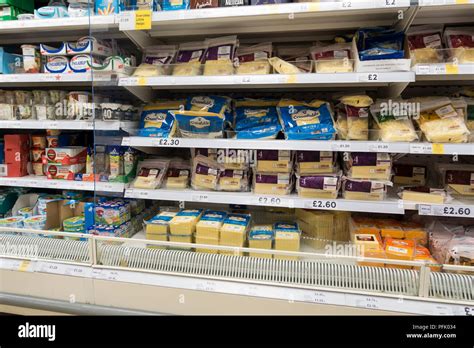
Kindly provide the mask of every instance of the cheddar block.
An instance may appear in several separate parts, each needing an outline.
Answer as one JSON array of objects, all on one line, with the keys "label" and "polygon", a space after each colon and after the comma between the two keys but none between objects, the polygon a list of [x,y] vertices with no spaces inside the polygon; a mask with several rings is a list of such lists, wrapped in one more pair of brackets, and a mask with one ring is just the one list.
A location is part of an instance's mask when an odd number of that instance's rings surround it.
[{"label": "cheddar block", "polygon": [[[161,241],[168,241],[168,234],[146,234],[146,239],[150,240]],[[147,244],[147,248],[156,249],[164,249],[167,247],[158,245]]]},{"label": "cheddar block", "polygon": [[371,219],[362,219],[354,217],[352,218],[351,218],[349,222],[351,234],[358,234],[356,233],[365,234],[372,234],[378,236],[380,236],[380,229],[377,225],[376,222]]},{"label": "cheddar block", "polygon": [[296,188],[298,196],[312,198],[316,198],[335,199],[337,198],[341,180],[342,173],[337,174],[311,174],[297,175]]},{"label": "cheddar block", "polygon": [[291,192],[292,188],[292,174],[274,173],[254,173],[253,180],[254,193],[259,194],[283,195],[287,195]]},{"label": "cheddar block", "polygon": [[402,200],[405,201],[424,203],[443,204],[447,198],[447,194],[445,190],[439,189],[433,189],[426,187],[408,187],[403,189],[401,196]]},{"label": "cheddar block", "polygon": [[197,155],[193,160],[193,171],[191,179],[191,183],[194,190],[217,190],[218,181],[221,172],[223,168],[220,164],[210,158],[201,155]]},{"label": "cheddar block", "polygon": [[[409,261],[414,259],[415,253],[415,249],[416,243],[412,240],[404,240],[389,238],[385,238],[385,252],[388,259],[392,259],[405,260]],[[406,269],[411,269],[411,266],[397,265],[389,265],[390,267]]]},{"label": "cheddar block", "polygon": [[352,179],[367,179],[390,180],[392,164],[390,154],[384,153],[353,153],[355,152],[349,154],[349,159],[344,162],[345,167],[349,177]]},{"label": "cheddar block", "polygon": [[[249,248],[266,249],[272,249],[273,235],[273,225],[256,225],[250,230],[249,235]],[[254,253],[250,252],[249,256],[253,257],[268,258],[272,258],[273,254]]]},{"label": "cheddar block", "polygon": [[334,238],[334,216],[333,212],[298,209],[296,210],[297,222],[303,233],[308,236],[307,242],[315,249],[323,249],[329,241],[330,244]]},{"label": "cheddar block", "polygon": [[[300,242],[301,232],[299,227],[297,223],[290,223],[276,222],[273,227],[275,236],[275,250],[294,251],[299,251],[300,247]],[[280,259],[288,259],[295,260],[299,258],[295,256],[275,255],[275,258]]]},{"label": "cheddar block", "polygon": [[[422,261],[429,264],[434,264],[436,265],[431,265],[429,266],[432,271],[441,271],[441,266],[434,266],[439,264],[433,257],[428,249],[424,247],[420,246],[416,246],[415,251],[415,255],[414,260],[417,261]],[[420,269],[422,267],[413,267],[416,269]]]},{"label": "cheddar block", "polygon": [[169,212],[165,211],[160,213],[151,219],[145,222],[146,225],[145,230],[147,236],[152,234],[161,235],[167,235],[169,232],[169,227],[170,221],[174,218],[177,213],[175,212]]},{"label": "cheddar block", "polygon": [[[169,237],[169,241],[171,242],[188,243],[193,243],[193,236],[191,235],[170,235]],[[183,247],[172,247],[178,249],[190,250],[193,248]]]},{"label": "cheddar block", "polygon": [[229,214],[226,218],[220,230],[220,245],[237,246],[243,246],[245,241],[250,222],[250,215],[244,214]]},{"label": "cheddar block", "polygon": [[350,240],[350,236],[349,221],[351,215],[349,212],[335,211],[337,212],[333,212],[334,228],[334,240],[339,241],[348,241]]},{"label": "cheddar block", "polygon": [[426,166],[415,165],[403,164],[399,164],[395,163],[393,167],[395,175],[394,174],[393,180],[394,184],[401,185],[406,185],[425,186],[426,182],[427,171]]},{"label": "cheddar block", "polygon": [[[195,242],[197,244],[219,245],[219,239],[217,238],[196,235]],[[219,250],[215,249],[197,248],[196,247],[196,251],[199,252],[210,253],[215,254],[219,253]]]},{"label": "cheddar block", "polygon": [[256,156],[257,158],[257,163],[256,167],[258,172],[281,173],[291,173],[293,168],[293,164],[292,155],[291,151],[287,150],[257,150]]},{"label": "cheddar block", "polygon": [[296,171],[300,174],[334,173],[334,152],[328,151],[296,151],[295,158],[296,167]]},{"label": "cheddar block", "polygon": [[445,183],[454,193],[465,196],[474,196],[474,167],[470,170],[447,170],[446,172]]},{"label": "cheddar block", "polygon": [[352,241],[356,246],[357,250],[358,250],[362,251],[358,254],[362,254],[367,251],[373,251],[378,252],[383,251],[380,240],[379,236],[374,234],[354,233],[352,236]]},{"label": "cheddar block", "polygon": [[285,61],[277,57],[273,57],[269,59],[269,62],[277,73],[282,74],[299,74],[300,70],[296,66]]},{"label": "cheddar block", "polygon": [[405,221],[401,223],[405,232],[405,239],[411,239],[416,241],[417,245],[427,245],[428,241],[428,233],[421,224],[415,222]]},{"label": "cheddar block", "polygon": [[351,200],[364,200],[381,201],[385,199],[386,194],[387,190],[387,186],[385,182],[356,180],[346,179],[343,183],[343,198]]},{"label": "cheddar block", "polygon": [[190,174],[190,169],[170,168],[168,170],[166,179],[165,184],[165,188],[168,189],[184,189],[188,187],[188,185]]},{"label": "cheddar block", "polygon": [[220,235],[219,236],[219,232],[221,228],[227,214],[226,212],[210,210],[206,210],[203,215],[199,221],[196,225],[196,237],[214,239],[218,240]]},{"label": "cheddar block", "polygon": [[169,227],[170,225],[170,231],[171,235],[191,235],[195,233],[196,225],[202,213],[202,209],[197,209],[191,210],[182,210],[174,216],[170,222]]},{"label": "cheddar block", "polygon": [[384,238],[389,237],[396,239],[403,239],[405,236],[405,234],[401,224],[398,221],[389,219],[390,220],[381,220],[377,222],[377,225],[380,229],[381,236]]}]

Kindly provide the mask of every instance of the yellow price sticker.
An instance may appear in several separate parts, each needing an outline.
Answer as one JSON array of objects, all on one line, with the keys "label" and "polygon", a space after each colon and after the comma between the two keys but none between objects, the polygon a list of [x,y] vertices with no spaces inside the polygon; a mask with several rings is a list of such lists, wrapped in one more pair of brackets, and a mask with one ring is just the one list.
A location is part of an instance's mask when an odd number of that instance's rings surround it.
[{"label": "yellow price sticker", "polygon": [[469,0],[456,0],[456,4],[468,4],[469,2]]},{"label": "yellow price sticker", "polygon": [[151,22],[152,14],[151,10],[139,10],[135,11],[135,30],[150,30],[151,28]]},{"label": "yellow price sticker", "polygon": [[297,81],[297,75],[295,74],[291,75],[289,75],[286,81],[286,83],[290,84],[298,82]]},{"label": "yellow price sticker", "polygon": [[459,74],[459,69],[458,65],[452,64],[446,64],[446,73],[449,74]]},{"label": "yellow price sticker", "polygon": [[308,5],[308,11],[311,12],[315,12],[320,10],[319,3],[317,2],[310,2]]},{"label": "yellow price sticker", "polygon": [[138,86],[145,86],[147,84],[147,80],[146,77],[139,77],[137,82]]},{"label": "yellow price sticker", "polygon": [[24,260],[26,261],[22,261],[19,267],[19,271],[24,272],[26,272],[30,264],[30,261],[28,260]]},{"label": "yellow price sticker", "polygon": [[444,145],[442,144],[438,144],[434,143],[433,145],[432,143],[432,153],[434,154],[441,155],[445,153],[444,150]]}]

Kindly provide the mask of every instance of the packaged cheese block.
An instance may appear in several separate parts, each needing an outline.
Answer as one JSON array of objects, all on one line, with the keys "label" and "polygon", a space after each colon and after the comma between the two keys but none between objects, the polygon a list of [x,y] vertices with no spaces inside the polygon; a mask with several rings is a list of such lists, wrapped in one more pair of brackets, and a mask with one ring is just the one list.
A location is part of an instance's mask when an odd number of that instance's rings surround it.
[{"label": "packaged cheese block", "polygon": [[[364,260],[369,258],[384,259],[386,258],[386,253],[382,250],[366,250],[362,247],[360,250],[360,259]],[[386,267],[385,263],[369,260],[365,260],[367,261],[357,261],[358,266],[382,267]]]},{"label": "packaged cheese block", "polygon": [[438,63],[442,62],[442,54],[439,50],[443,48],[442,43],[442,37],[443,25],[422,25],[420,26],[414,26],[408,29],[407,34],[406,32],[409,50],[414,64],[427,63]]},{"label": "packaged cheese block", "polygon": [[350,42],[346,42],[325,46],[315,46],[310,48],[311,57],[316,63],[316,73],[326,73],[349,72],[353,72],[353,64],[351,60],[351,48],[352,46]]},{"label": "packaged cheese block", "polygon": [[268,60],[269,62],[272,66],[274,70],[275,71],[279,74],[297,74],[301,73],[300,69],[294,65],[283,60],[277,57],[273,57]]},{"label": "packaged cheese block", "polygon": [[[415,249],[416,245],[415,241],[406,239],[404,240],[389,238],[385,238],[385,251],[387,258],[391,259],[406,260],[413,260],[415,255]],[[401,268],[411,268],[411,266],[401,266]]]},{"label": "packaged cheese block", "polygon": [[421,130],[426,138],[429,142],[444,143],[458,143],[467,142],[469,134],[469,130],[467,128],[463,117],[458,114],[451,100],[446,97],[420,97],[410,99],[410,102],[420,104],[420,114],[416,120]]},{"label": "packaged cheese block", "polygon": [[224,115],[220,114],[202,111],[184,111],[174,110],[173,113],[176,119],[180,136],[186,138],[223,138],[224,122]]},{"label": "packaged cheese block", "polygon": [[373,219],[363,217],[355,216],[349,219],[349,226],[351,234],[351,235],[359,233],[364,234],[373,234],[379,237],[380,237],[380,229],[377,224],[377,221]]},{"label": "packaged cheese block", "polygon": [[314,100],[308,103],[290,99],[282,99],[278,104],[277,109],[281,124],[283,128],[286,139],[293,140],[330,140],[334,138],[336,131],[334,127],[333,113],[329,103],[319,100]]},{"label": "packaged cheese block", "polygon": [[223,225],[220,231],[220,245],[237,246],[243,246],[246,239],[246,235],[250,224],[250,215],[246,214],[229,214],[224,221]]},{"label": "packaged cheese block", "polygon": [[353,233],[352,236],[352,241],[356,246],[358,250],[365,251],[373,251],[378,252],[383,250],[379,236],[374,234],[357,233]]},{"label": "packaged cheese block", "polygon": [[400,196],[403,201],[408,201],[420,203],[426,203],[441,204],[447,202],[449,199],[448,193],[443,189],[434,189],[429,187],[423,186],[409,187],[403,187]]},{"label": "packaged cheese block", "polygon": [[[437,266],[439,264],[433,257],[429,251],[426,247],[418,246],[416,246],[415,250],[415,254],[414,261],[422,261],[430,265],[431,266],[429,266],[432,271],[441,271],[442,266],[441,265]],[[413,267],[416,269],[420,269],[420,267]]]},{"label": "packaged cheese block", "polygon": [[409,142],[418,140],[418,136],[413,125],[412,117],[416,115],[416,108],[411,104],[399,99],[379,100],[370,107],[370,111],[379,129],[376,139],[388,142]]},{"label": "packaged cheese block", "polygon": [[252,75],[269,74],[270,72],[271,66],[268,60],[271,56],[272,52],[272,46],[271,42],[267,42],[245,47],[240,46],[237,51],[237,57],[239,62],[236,73],[239,75],[246,74]]},{"label": "packaged cheese block", "polygon": [[204,71],[204,75],[232,75],[234,72],[233,62],[236,50],[239,44],[238,38],[235,35],[229,36],[207,39],[205,41],[208,46],[205,57]]},{"label": "packaged cheese block", "polygon": [[373,104],[373,100],[369,97],[365,95],[352,95],[339,98],[340,103],[336,106],[337,118],[337,125],[341,138],[345,140],[368,140],[369,134],[369,107]]},{"label": "packaged cheese block", "polygon": [[253,185],[254,193],[259,194],[286,195],[290,194],[293,185],[292,176],[291,174],[277,173],[254,173],[253,180]]},{"label": "packaged cheese block", "polygon": [[276,106],[279,101],[264,99],[255,99],[245,98],[241,99],[235,100],[235,107],[234,112],[236,137],[240,139],[262,139],[260,138],[275,139],[281,130],[281,126],[278,117]]},{"label": "packaged cheese block", "polygon": [[172,137],[174,135],[176,128],[175,118],[171,111],[178,110],[185,103],[181,100],[176,101],[166,101],[153,103],[144,107],[140,117],[139,130],[138,135],[140,136],[164,138]]},{"label": "packaged cheese block", "polygon": [[256,154],[257,160],[256,168],[258,172],[281,173],[291,173],[293,168],[293,153],[288,150],[257,150]]},{"label": "packaged cheese block", "polygon": [[172,219],[169,224],[170,230],[171,235],[181,235],[181,236],[194,234],[196,227],[196,225],[202,213],[202,209],[185,209],[177,213]]},{"label": "packaged cheese block", "polygon": [[169,224],[173,217],[174,218],[177,212],[163,211],[151,219],[145,222],[146,228],[145,226],[145,231],[148,239],[148,235],[165,235],[169,234]]},{"label": "packaged cheese block", "polygon": [[201,75],[202,73],[202,66],[200,62],[197,61],[193,62],[185,63],[174,65],[172,75],[177,76],[194,76]]},{"label": "packaged cheese block", "polygon": [[438,164],[437,169],[440,174],[443,181],[444,186],[451,192],[456,195],[469,196],[474,196],[474,165],[454,164]]},{"label": "packaged cheese block", "polygon": [[300,174],[332,173],[336,172],[334,163],[335,159],[335,153],[331,151],[296,151],[295,158],[296,171]]},{"label": "packaged cheese block", "polygon": [[327,244],[331,244],[333,240],[337,240],[334,237],[334,215],[330,212],[309,210],[297,209],[297,222],[300,228],[305,235],[307,241],[315,250],[324,249]]},{"label": "packaged cheese block", "polygon": [[249,190],[249,170],[239,170],[227,169],[220,172],[218,187],[218,191],[226,191],[245,192]]},{"label": "packaged cheese block", "polygon": [[350,153],[344,153],[344,166],[346,171],[346,175],[352,179],[367,179],[390,180],[392,163],[390,154],[386,153],[367,153],[354,152]]},{"label": "packaged cheese block", "polygon": [[[202,236],[196,234],[195,241],[196,244],[204,244],[215,245],[219,245],[219,239],[210,237]],[[197,253],[198,252],[202,252],[207,253],[218,254],[220,250],[216,249],[200,248],[196,248]]]},{"label": "packaged cheese block", "polygon": [[425,186],[427,174],[427,170],[426,166],[406,164],[394,163],[393,166],[394,173],[393,182],[395,184],[402,185],[406,185]]},{"label": "packaged cheese block", "polygon": [[[273,227],[275,238],[275,250],[294,251],[296,252],[300,250],[300,244],[301,232],[297,223],[292,223],[276,222]],[[286,259],[295,260],[299,258],[295,256],[275,255],[275,259]]]},{"label": "packaged cheese block", "polygon": [[225,219],[227,215],[226,212],[211,210],[206,210],[196,226],[196,237],[210,238],[219,240],[219,232]]},{"label": "packaged cheese block", "polygon": [[166,67],[164,66],[152,65],[154,64],[141,63],[135,70],[132,76],[135,77],[150,77],[168,75]]},{"label": "packaged cheese block", "polygon": [[257,61],[247,62],[239,63],[239,64],[236,70],[236,74],[239,75],[255,75],[270,74],[271,70],[271,66],[268,60],[261,60]]},{"label": "packaged cheese block", "polygon": [[176,76],[193,76],[201,74],[201,63],[205,60],[205,55],[208,45],[206,42],[189,42],[187,43],[183,43],[179,45],[178,53],[176,59],[176,65],[174,65],[173,72],[172,74]]},{"label": "packaged cheese block", "polygon": [[211,160],[216,161],[217,161],[217,157],[218,149],[196,148],[192,149],[191,150],[191,155],[193,159],[197,156],[199,155],[210,158]]},{"label": "packaged cheese block", "polygon": [[383,181],[365,180],[361,180],[345,179],[342,185],[343,191],[342,191],[344,199],[361,200],[371,200],[380,201],[384,200],[386,195],[387,189],[387,185],[392,183]]},{"label": "packaged cheese block", "polygon": [[188,168],[177,168],[176,166],[168,168],[164,186],[167,189],[184,189],[188,187],[189,180],[190,176],[190,169],[188,164]]},{"label": "packaged cheese block", "polygon": [[240,170],[249,170],[250,164],[253,160],[254,152],[253,150],[247,150],[225,149],[217,149],[217,159],[219,163],[222,163],[225,169]]},{"label": "packaged cheese block", "polygon": [[193,189],[198,190],[218,190],[218,183],[220,175],[223,170],[222,165],[211,159],[198,154],[193,160],[193,170],[191,180],[191,184]]},{"label": "packaged cheese block", "polygon": [[[248,240],[249,238],[249,248],[266,249],[272,249],[273,238],[274,236],[273,229],[273,225],[256,225],[250,230]],[[271,254],[250,252],[248,256],[254,257],[267,258],[271,258],[274,256]]]},{"label": "packaged cheese block", "polygon": [[147,189],[156,189],[161,187],[163,181],[169,165],[169,160],[153,159],[147,159],[139,162],[137,169],[137,176],[133,182],[131,186],[134,188]]},{"label": "packaged cheese block", "polygon": [[401,223],[396,220],[390,219],[384,220],[386,219],[382,219],[378,221],[377,220],[377,224],[380,229],[381,236],[384,238],[389,237],[396,239],[402,239],[405,237],[405,233],[401,224]]},{"label": "packaged cheese block", "polygon": [[407,239],[411,239],[416,240],[417,245],[427,245],[428,239],[428,234],[422,224],[410,221],[402,221],[402,225],[405,232],[405,238]]},{"label": "packaged cheese block", "polygon": [[296,175],[296,189],[299,197],[317,198],[336,199],[338,195],[339,190],[341,183],[342,172],[335,174],[312,174]]},{"label": "packaged cheese block", "polygon": [[[193,236],[191,235],[169,235],[169,240],[170,242],[189,243],[193,243]],[[190,250],[193,248],[189,247],[182,247],[174,246],[171,248],[175,249],[186,250]]]},{"label": "packaged cheese block", "polygon": [[234,73],[234,67],[232,61],[228,60],[229,61],[207,61],[204,65],[204,70],[203,75],[217,76],[226,75],[233,75]]},{"label": "packaged cheese block", "polygon": [[457,58],[457,62],[463,64],[470,63],[474,63],[474,29],[471,27],[454,27],[452,28],[446,28],[444,32],[445,41],[450,49],[451,47],[451,52],[454,57]]}]

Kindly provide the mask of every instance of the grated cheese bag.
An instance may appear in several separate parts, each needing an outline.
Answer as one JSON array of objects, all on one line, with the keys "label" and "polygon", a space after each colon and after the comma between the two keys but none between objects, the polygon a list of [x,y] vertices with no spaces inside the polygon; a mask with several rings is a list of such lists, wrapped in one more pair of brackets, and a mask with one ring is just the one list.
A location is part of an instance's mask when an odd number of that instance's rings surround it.
[{"label": "grated cheese bag", "polygon": [[368,140],[369,130],[369,106],[374,102],[368,95],[351,95],[349,96],[344,96],[339,99],[340,103],[336,107],[337,116],[336,127],[342,139],[347,140]]}]

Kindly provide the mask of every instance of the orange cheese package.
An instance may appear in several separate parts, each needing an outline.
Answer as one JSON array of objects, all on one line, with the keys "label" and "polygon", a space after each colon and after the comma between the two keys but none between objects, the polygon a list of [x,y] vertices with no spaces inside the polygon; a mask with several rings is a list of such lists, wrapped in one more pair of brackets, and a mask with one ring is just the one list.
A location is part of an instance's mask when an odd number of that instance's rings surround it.
[{"label": "orange cheese package", "polygon": [[[417,261],[422,261],[429,264],[438,264],[438,262],[434,259],[429,250],[425,247],[420,246],[416,246],[415,251],[415,255],[414,260]],[[440,271],[442,267],[438,266],[431,265],[429,266],[432,271]],[[416,269],[420,267],[415,267]]]},{"label": "orange cheese package", "polygon": [[359,217],[355,216],[357,217],[352,217],[349,222],[350,230],[351,234],[372,234],[378,236],[380,236],[380,230],[376,223],[373,219],[363,217]]},{"label": "orange cheese package", "polygon": [[[415,250],[416,244],[414,240],[404,240],[389,238],[385,238],[385,253],[388,259],[404,260],[409,261],[413,260],[415,255]],[[411,266],[399,265],[389,265],[389,267],[402,268],[406,268],[411,269]]]},{"label": "orange cheese package", "polygon": [[415,240],[418,246],[419,245],[427,245],[428,241],[428,233],[422,225],[418,223],[414,222],[407,221],[403,221],[402,224],[403,229],[405,234],[405,239]]},{"label": "orange cheese package", "polygon": [[403,239],[405,236],[405,234],[401,224],[397,221],[392,219],[382,219],[378,221],[377,220],[377,224],[380,229],[381,236],[384,238],[390,237],[396,239]]}]

